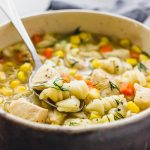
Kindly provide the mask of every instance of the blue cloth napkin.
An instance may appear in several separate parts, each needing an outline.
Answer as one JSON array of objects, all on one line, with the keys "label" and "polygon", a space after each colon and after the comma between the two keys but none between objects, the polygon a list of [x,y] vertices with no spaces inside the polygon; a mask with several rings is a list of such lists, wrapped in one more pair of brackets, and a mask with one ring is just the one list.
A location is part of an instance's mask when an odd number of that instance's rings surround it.
[{"label": "blue cloth napkin", "polygon": [[71,1],[61,0],[52,0],[50,5],[48,9],[52,10],[69,9],[87,9],[101,11],[105,12],[109,12],[118,14],[126,16],[141,22],[144,22],[150,14],[150,0],[114,0],[114,3],[111,3],[111,7],[110,5],[108,8],[108,4],[109,6],[110,4],[109,2],[112,0],[99,0],[99,1],[97,0],[96,3],[93,3],[92,0],[88,0],[87,2],[84,0],[85,2],[84,4],[82,0],[82,4],[79,2],[75,4],[70,0]]}]

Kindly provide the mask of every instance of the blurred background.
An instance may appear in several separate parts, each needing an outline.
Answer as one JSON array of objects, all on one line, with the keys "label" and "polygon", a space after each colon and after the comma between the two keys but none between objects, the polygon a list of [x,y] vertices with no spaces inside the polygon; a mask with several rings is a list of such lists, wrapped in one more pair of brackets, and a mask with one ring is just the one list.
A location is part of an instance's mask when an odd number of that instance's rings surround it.
[{"label": "blurred background", "polygon": [[[52,10],[61,9],[78,8],[89,9],[114,13],[126,16],[137,20],[141,22],[145,22],[145,20],[147,24],[150,24],[150,19],[148,19],[150,14],[150,0],[14,0],[15,3],[19,13],[21,17],[37,13],[44,11],[46,11],[48,8]],[[7,17],[3,14],[1,10],[0,11],[0,24],[4,23],[4,22],[8,21]],[[0,4],[2,1],[4,0],[0,0]]]}]

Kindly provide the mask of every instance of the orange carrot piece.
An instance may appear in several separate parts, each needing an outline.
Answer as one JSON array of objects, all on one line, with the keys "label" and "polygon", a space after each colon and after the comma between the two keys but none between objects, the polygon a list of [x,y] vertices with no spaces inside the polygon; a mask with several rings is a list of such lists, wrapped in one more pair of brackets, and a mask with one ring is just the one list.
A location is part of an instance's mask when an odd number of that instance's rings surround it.
[{"label": "orange carrot piece", "polygon": [[90,87],[94,87],[93,88],[96,86],[94,85],[93,84],[90,80],[85,80],[86,84]]},{"label": "orange carrot piece", "polygon": [[32,37],[32,40],[34,44],[36,44],[42,41],[43,37],[42,39],[42,35],[38,34],[34,34]]},{"label": "orange carrot piece", "polygon": [[44,56],[46,56],[44,57],[48,59],[51,58],[53,53],[53,49],[51,48],[46,48],[43,53]]},{"label": "orange carrot piece", "polygon": [[122,85],[120,87],[120,92],[126,96],[134,96],[135,91],[134,88],[133,84],[129,83],[122,83]]},{"label": "orange carrot piece", "polygon": [[83,78],[80,74],[76,74],[75,76],[74,74],[74,78],[77,80],[83,80]]},{"label": "orange carrot piece", "polygon": [[114,49],[112,47],[109,43],[108,45],[105,45],[99,48],[101,49],[99,51],[103,53],[110,52]]},{"label": "orange carrot piece", "polygon": [[139,53],[132,51],[130,53],[130,57],[132,58],[139,59]]}]

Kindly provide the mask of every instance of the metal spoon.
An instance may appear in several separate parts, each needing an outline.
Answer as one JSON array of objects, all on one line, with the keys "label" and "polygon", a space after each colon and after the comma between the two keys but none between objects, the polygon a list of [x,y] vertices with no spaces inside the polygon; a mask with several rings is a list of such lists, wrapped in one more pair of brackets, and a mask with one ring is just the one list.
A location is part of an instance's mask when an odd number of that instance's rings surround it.
[{"label": "metal spoon", "polygon": [[[26,30],[18,14],[14,4],[13,1],[14,0],[1,0],[0,5],[0,7],[2,10],[7,16],[11,21],[17,30],[21,37],[23,39],[29,50],[33,59],[35,67],[34,66],[34,70],[31,75],[29,81],[29,87],[31,87],[31,84],[32,78],[36,72],[42,65],[42,63],[38,56],[38,55],[34,46],[27,32],[26,31]],[[57,108],[57,106],[53,103],[52,102],[47,100],[42,100],[49,105],[50,105],[55,108]],[[84,106],[81,102],[80,110],[79,110],[80,112],[83,108]],[[33,88],[33,90],[38,97],[39,97],[39,95]]]}]

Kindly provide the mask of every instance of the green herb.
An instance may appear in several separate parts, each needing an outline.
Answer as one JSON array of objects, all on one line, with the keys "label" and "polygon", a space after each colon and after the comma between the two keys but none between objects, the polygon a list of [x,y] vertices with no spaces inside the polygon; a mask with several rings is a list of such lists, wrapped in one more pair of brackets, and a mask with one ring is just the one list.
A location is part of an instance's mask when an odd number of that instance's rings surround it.
[{"label": "green herb", "polygon": [[119,87],[115,84],[113,82],[109,81],[110,86],[111,90],[116,89],[120,92]]},{"label": "green herb", "polygon": [[117,111],[116,110],[117,117],[121,118],[125,118],[121,115],[123,114],[121,114]]},{"label": "green herb", "polygon": [[73,34],[79,34],[81,32],[80,28],[82,27],[78,26],[73,32]]},{"label": "green herb", "polygon": [[[56,81],[55,79],[53,83],[56,87],[51,87],[51,88],[55,88],[55,89],[63,91],[70,91],[62,86],[64,85],[59,85],[57,82],[64,79],[58,78],[57,78]],[[57,87],[59,88],[57,89],[56,86]]]},{"label": "green herb", "polygon": [[115,100],[118,106],[120,104],[119,100],[115,99]]},{"label": "green herb", "polygon": [[109,115],[106,115],[109,122],[110,122],[110,120],[108,116]]},{"label": "green herb", "polygon": [[144,54],[149,57],[150,57],[150,55],[146,52],[141,52]]},{"label": "green herb", "polygon": [[80,124],[75,122],[70,122],[69,126],[78,126]]},{"label": "green herb", "polygon": [[71,67],[73,67],[79,62],[73,59],[70,59],[72,62]]},{"label": "green herb", "polygon": [[139,62],[138,65],[138,69],[141,71],[146,71],[147,69],[147,67],[141,62]]}]

